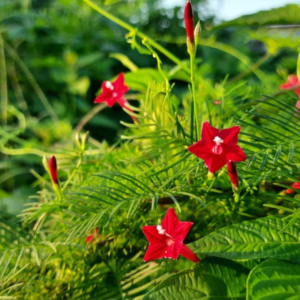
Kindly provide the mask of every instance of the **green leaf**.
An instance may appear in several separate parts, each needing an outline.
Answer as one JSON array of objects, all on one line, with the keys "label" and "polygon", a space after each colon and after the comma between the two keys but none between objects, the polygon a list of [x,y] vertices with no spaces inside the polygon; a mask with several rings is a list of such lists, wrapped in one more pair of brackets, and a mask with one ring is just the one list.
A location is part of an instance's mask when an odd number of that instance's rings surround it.
[{"label": "green leaf", "polygon": [[282,146],[280,145],[278,145],[277,150],[275,154],[273,163],[276,164],[280,155],[282,150]]},{"label": "green leaf", "polygon": [[268,151],[266,151],[266,152],[263,156],[261,164],[259,170],[260,171],[264,168],[268,155]]},{"label": "green leaf", "polygon": [[111,53],[109,56],[118,60],[126,67],[131,71],[133,72],[138,70],[138,67],[125,55],[121,53]]},{"label": "green leaf", "polygon": [[236,262],[223,259],[213,258],[208,258],[195,265],[194,268],[183,271],[171,276],[162,282],[144,296],[143,300],[155,299],[156,300],[175,300],[206,299],[214,300],[221,299],[225,300],[236,299],[245,299],[246,289],[246,282],[249,271],[249,269]]},{"label": "green leaf", "polygon": [[148,88],[149,83],[154,82],[158,84],[161,83],[165,83],[165,80],[161,74],[156,70],[148,68],[143,68],[145,69],[139,69],[133,72],[127,73],[124,74],[125,78],[126,85],[128,85],[132,91],[133,90],[134,90],[142,92],[146,92]]},{"label": "green leaf", "polygon": [[300,262],[300,232],[299,230],[300,222],[296,221],[293,225],[283,232],[279,233],[288,223],[288,221],[284,221],[281,217],[273,217],[260,218],[256,220],[248,221],[226,227],[214,232],[195,242],[189,245],[193,249],[196,254],[202,254],[233,259],[246,259],[269,258],[274,258],[283,259]]},{"label": "green leaf", "polygon": [[289,152],[288,159],[288,163],[290,163],[292,159],[294,152],[295,148],[294,150],[294,144],[292,141],[289,146]]},{"label": "green leaf", "polygon": [[253,269],[250,274],[247,283],[247,300],[279,300],[284,299],[295,300],[300,299],[300,266],[291,263],[273,259],[268,259],[270,260],[265,261]]},{"label": "green leaf", "polygon": [[248,170],[253,163],[255,161],[256,157],[257,156],[253,155],[248,162],[245,168],[245,170]]}]

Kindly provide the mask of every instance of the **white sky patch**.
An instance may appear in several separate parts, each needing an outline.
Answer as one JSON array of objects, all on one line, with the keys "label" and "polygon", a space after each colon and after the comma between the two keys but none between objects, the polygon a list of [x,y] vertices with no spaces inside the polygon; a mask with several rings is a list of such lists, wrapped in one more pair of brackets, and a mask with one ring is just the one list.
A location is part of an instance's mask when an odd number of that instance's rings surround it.
[{"label": "white sky patch", "polygon": [[[234,19],[243,15],[251,14],[263,10],[267,10],[284,6],[287,4],[300,4],[300,0],[253,0],[249,1],[241,0],[209,0],[208,5],[212,11],[214,11],[216,15],[218,20],[229,20]],[[162,7],[167,8],[171,8],[175,6],[180,6],[184,7],[186,2],[185,0],[162,0]],[[191,4],[198,2],[195,0],[191,0]]]}]

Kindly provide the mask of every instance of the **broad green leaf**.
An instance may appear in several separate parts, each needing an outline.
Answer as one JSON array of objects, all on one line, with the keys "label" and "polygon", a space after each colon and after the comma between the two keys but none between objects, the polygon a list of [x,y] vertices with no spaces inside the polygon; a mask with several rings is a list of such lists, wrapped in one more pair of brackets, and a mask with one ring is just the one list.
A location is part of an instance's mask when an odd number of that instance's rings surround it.
[{"label": "broad green leaf", "polygon": [[298,221],[285,231],[281,233],[278,233],[289,223],[281,218],[272,216],[272,217],[261,218],[256,220],[248,221],[226,227],[214,232],[195,242],[189,245],[193,249],[195,253],[232,259],[246,259],[269,258],[274,258],[283,259],[300,262],[300,222]]},{"label": "broad green leaf", "polygon": [[296,300],[300,299],[300,265],[296,265],[291,263],[273,259],[269,259],[256,267],[252,270],[248,278],[247,283],[247,300]]},{"label": "broad green leaf", "polygon": [[165,81],[162,75],[156,70],[148,68],[144,68],[146,69],[139,69],[133,72],[127,73],[124,74],[125,78],[125,84],[129,86],[131,90],[134,90],[142,92],[146,92],[148,87],[149,83],[154,82],[157,84],[161,83],[165,83]]},{"label": "broad green leaf", "polygon": [[208,258],[195,265],[194,268],[183,271],[177,274],[173,275],[166,279],[145,295],[143,299],[146,300],[152,299],[159,300],[177,300],[206,299],[214,300],[221,299],[226,300],[241,299],[245,299],[246,295],[246,282],[249,271],[249,269],[236,262],[217,258]]},{"label": "broad green leaf", "polygon": [[138,70],[138,67],[125,55],[121,53],[112,53],[111,52],[110,57],[114,58],[118,60],[126,67],[131,71],[133,72]]}]

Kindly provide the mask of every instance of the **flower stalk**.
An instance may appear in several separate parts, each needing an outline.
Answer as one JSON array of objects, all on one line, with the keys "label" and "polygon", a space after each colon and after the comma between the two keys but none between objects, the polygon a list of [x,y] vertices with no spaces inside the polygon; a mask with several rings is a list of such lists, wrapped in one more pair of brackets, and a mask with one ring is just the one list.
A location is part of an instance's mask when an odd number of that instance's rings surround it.
[{"label": "flower stalk", "polygon": [[198,22],[195,31],[194,28],[194,22],[192,6],[190,2],[191,1],[187,1],[184,14],[186,30],[187,40],[187,50],[190,56],[190,61],[191,83],[192,96],[191,111],[191,130],[190,128],[191,136],[191,141],[193,144],[194,138],[194,122],[195,124],[195,138],[197,141],[199,137],[198,134],[199,122],[198,113],[198,109],[196,100],[195,83],[195,64],[196,50],[197,44],[195,44],[195,41],[198,42],[200,29],[200,23]]}]

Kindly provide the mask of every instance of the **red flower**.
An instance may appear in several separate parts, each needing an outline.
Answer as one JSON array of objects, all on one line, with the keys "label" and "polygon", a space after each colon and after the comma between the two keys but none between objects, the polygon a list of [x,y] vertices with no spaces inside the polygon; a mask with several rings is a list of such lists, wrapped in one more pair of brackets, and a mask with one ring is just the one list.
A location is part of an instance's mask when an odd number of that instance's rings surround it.
[{"label": "red flower", "polygon": [[[287,82],[283,84],[281,84],[279,88],[288,90],[292,89],[296,86],[299,85],[299,80],[297,76],[295,75],[289,75],[287,79]],[[295,88],[294,90],[298,97],[300,98],[300,88]]]},{"label": "red flower", "polygon": [[193,43],[194,41],[194,27],[193,12],[192,7],[190,2],[188,1],[185,6],[184,16],[185,22],[187,38],[191,41],[189,42]]},{"label": "red flower", "polygon": [[183,222],[179,221],[175,212],[173,208],[170,208],[167,212],[163,220],[161,225],[147,226],[143,226],[143,231],[146,237],[150,244],[148,248],[144,257],[144,261],[154,260],[162,258],[171,258],[175,260],[181,255],[190,260],[196,263],[200,261],[198,258],[183,242],[188,232],[193,224],[192,222]]},{"label": "red flower", "polygon": [[227,129],[219,130],[213,127],[206,121],[203,125],[201,136],[201,140],[190,146],[188,150],[200,158],[203,159],[210,172],[214,173],[223,167],[226,163],[231,161],[234,162],[242,161],[246,160],[246,156],[242,150],[237,144],[238,138],[238,134],[240,130],[240,126],[235,126]]},{"label": "red flower", "polygon": [[[134,112],[126,105],[130,103],[123,97],[125,93],[129,90],[129,87],[125,85],[124,80],[124,74],[120,73],[114,82],[106,81],[105,80],[102,84],[102,92],[94,101],[94,103],[105,103],[110,107],[111,107],[116,103],[117,103],[122,107],[126,109],[131,112]],[[136,117],[132,116],[130,117],[135,121],[137,121]]]},{"label": "red flower", "polygon": [[[296,183],[293,183],[291,187],[295,189],[300,190],[300,183],[298,182],[294,182]],[[286,194],[290,194],[294,193],[294,190],[288,189],[286,190]]]},{"label": "red flower", "polygon": [[93,233],[91,235],[87,236],[85,241],[87,244],[93,242],[101,237],[102,236],[98,234],[99,229],[97,229],[99,228],[95,229]]},{"label": "red flower", "polygon": [[52,156],[49,161],[49,168],[51,176],[52,182],[57,185],[59,183],[58,181],[57,168],[57,164],[55,156]]},{"label": "red flower", "polygon": [[94,101],[94,103],[105,103],[110,107],[111,107],[117,102],[120,106],[126,108],[127,110],[131,110],[126,107],[126,105],[128,102],[123,96],[129,89],[129,87],[125,85],[124,80],[124,74],[120,73],[114,82],[106,81],[105,80],[102,84],[102,92]]},{"label": "red flower", "polygon": [[239,185],[238,176],[235,164],[235,163],[231,161],[227,163],[227,166],[228,174],[230,178],[232,185],[232,186],[234,190],[238,190],[239,189]]}]

